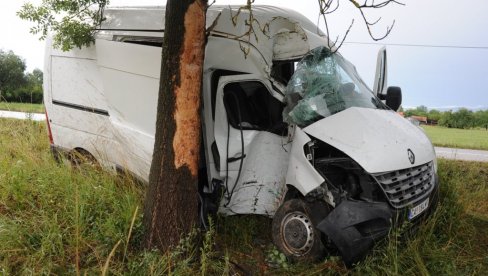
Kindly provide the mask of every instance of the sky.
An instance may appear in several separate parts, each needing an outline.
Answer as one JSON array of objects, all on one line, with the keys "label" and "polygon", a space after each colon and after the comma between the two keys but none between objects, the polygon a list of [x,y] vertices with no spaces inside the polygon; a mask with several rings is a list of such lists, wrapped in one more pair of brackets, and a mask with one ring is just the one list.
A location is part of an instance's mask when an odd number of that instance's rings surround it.
[{"label": "sky", "polygon": [[[433,108],[446,109],[460,107],[488,109],[488,87],[486,83],[488,68],[488,1],[482,0],[457,1],[453,0],[404,0],[405,6],[391,4],[383,9],[371,9],[366,11],[367,16],[374,22],[379,16],[382,20],[371,29],[377,36],[381,36],[389,25],[395,20],[394,28],[386,39],[376,42],[370,38],[358,12],[348,1],[342,0],[339,9],[331,15],[328,20],[332,38],[343,35],[354,18],[354,25],[340,51],[342,55],[355,64],[361,76],[372,88],[378,50],[386,45],[388,56],[388,85],[402,87],[403,106],[407,108],[423,105]],[[11,50],[25,59],[29,71],[38,68],[43,69],[44,57],[44,43],[28,32],[32,23],[21,20],[15,15],[25,1],[19,0],[0,0],[0,49]],[[316,0],[255,0],[255,4],[275,5],[296,10],[314,22],[318,21],[318,5]],[[111,6],[127,5],[163,5],[167,2],[163,0],[111,0]],[[247,0],[217,0],[215,4],[244,4]],[[42,0],[30,0],[31,3],[40,3]]]}]

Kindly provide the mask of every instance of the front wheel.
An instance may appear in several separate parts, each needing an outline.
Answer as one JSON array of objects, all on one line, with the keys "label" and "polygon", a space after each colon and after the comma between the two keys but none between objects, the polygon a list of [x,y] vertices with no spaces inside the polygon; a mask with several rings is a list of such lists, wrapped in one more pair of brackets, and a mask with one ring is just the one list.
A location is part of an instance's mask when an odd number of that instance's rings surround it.
[{"label": "front wheel", "polygon": [[272,232],[273,240],[278,249],[282,252],[289,258],[296,261],[315,261],[324,256],[324,247],[321,241],[321,233],[315,228],[316,222],[313,218],[309,207],[306,202],[300,199],[291,199],[282,204],[275,214],[272,223]]}]

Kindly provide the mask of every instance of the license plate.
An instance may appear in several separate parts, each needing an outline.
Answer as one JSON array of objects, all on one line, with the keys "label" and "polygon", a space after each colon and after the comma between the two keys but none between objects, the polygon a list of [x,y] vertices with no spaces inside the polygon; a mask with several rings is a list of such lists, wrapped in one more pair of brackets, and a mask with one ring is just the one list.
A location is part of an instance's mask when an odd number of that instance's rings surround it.
[{"label": "license plate", "polygon": [[426,200],[422,202],[418,205],[410,209],[408,215],[408,219],[411,220],[423,212],[428,208],[429,204],[429,198],[426,199]]}]

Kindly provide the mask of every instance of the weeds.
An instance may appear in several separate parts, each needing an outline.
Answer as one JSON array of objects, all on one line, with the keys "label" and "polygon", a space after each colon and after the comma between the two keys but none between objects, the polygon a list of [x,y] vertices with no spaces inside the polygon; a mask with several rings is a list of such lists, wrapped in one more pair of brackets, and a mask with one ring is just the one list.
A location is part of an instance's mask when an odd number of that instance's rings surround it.
[{"label": "weeds", "polygon": [[68,162],[59,164],[54,161],[49,151],[44,123],[0,119],[0,274],[68,274],[91,275],[95,274],[130,275],[236,275],[257,274],[290,275],[367,274],[409,275],[482,274],[488,269],[488,164],[439,160],[440,201],[436,211],[427,222],[421,225],[413,235],[404,234],[405,228],[394,229],[389,237],[376,245],[372,252],[366,259],[351,270],[346,270],[338,256],[330,256],[318,264],[292,263],[284,260],[278,252],[272,250],[270,218],[251,216],[218,217],[208,232],[201,234],[196,231],[191,235],[182,239],[179,245],[169,252],[150,251],[141,249],[143,231],[141,215],[143,187],[127,177],[120,177],[92,166],[71,169]]},{"label": "weeds", "polygon": [[272,246],[266,253],[266,262],[272,267],[287,269],[289,265],[288,266],[288,261],[285,255],[276,248],[276,246]]},{"label": "weeds", "polygon": [[[30,272],[36,274],[54,274],[76,272],[99,272],[106,258],[117,242],[130,243],[125,238],[132,219],[132,213],[141,203],[141,198],[128,181],[117,182],[117,178],[110,174],[99,170],[73,170],[65,165],[56,163],[50,155],[45,137],[46,131],[43,123],[14,120],[2,120],[0,130],[0,211],[0,252],[16,252],[16,254],[0,254],[0,267],[7,268],[9,272],[16,273]],[[141,228],[139,223],[135,223],[134,236],[140,236]]]}]

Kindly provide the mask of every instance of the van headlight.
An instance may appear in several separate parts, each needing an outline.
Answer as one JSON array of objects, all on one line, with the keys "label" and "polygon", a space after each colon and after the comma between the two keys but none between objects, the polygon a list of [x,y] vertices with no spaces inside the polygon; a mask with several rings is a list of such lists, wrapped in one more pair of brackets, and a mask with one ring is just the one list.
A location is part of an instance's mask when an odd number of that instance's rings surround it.
[{"label": "van headlight", "polygon": [[437,176],[438,166],[437,159],[436,156],[433,160],[433,166],[434,172]]}]

